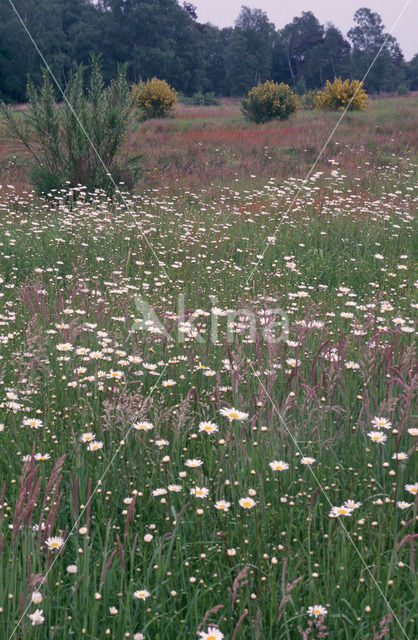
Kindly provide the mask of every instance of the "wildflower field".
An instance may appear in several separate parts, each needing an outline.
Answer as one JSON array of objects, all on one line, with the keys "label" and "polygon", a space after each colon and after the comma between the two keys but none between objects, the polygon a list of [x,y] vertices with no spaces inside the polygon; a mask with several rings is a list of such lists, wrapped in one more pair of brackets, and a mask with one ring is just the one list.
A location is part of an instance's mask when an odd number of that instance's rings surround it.
[{"label": "wildflower field", "polygon": [[183,107],[177,119],[139,123],[126,144],[144,154],[144,177],[133,194],[87,196],[83,187],[42,199],[31,193],[22,170],[4,162],[0,193],[0,638],[6,640],[80,639],[203,640],[366,640],[416,638],[417,467],[414,459],[418,430],[413,418],[417,377],[415,349],[416,273],[416,97],[374,100],[368,112],[346,115],[305,182],[306,176],[341,115],[304,111],[288,122],[257,127],[244,122],[234,102],[217,107]]}]

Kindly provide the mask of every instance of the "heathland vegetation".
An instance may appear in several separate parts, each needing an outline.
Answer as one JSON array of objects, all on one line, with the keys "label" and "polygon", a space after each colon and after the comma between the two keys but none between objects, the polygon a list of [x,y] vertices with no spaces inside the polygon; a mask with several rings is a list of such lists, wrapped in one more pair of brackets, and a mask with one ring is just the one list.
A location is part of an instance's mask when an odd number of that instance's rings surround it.
[{"label": "heathland vegetation", "polygon": [[36,197],[25,182],[25,171],[11,166],[1,190],[1,436],[2,502],[0,513],[0,637],[29,640],[68,637],[156,639],[193,638],[280,640],[327,637],[348,640],[414,637],[416,601],[414,558],[417,484],[413,461],[417,434],[412,415],[416,383],[414,332],[416,161],[416,96],[374,100],[367,111],[347,114],[306,180],[339,114],[301,109],[293,121],[257,126],[245,121],[234,101],[211,107],[180,107],[176,119],[142,121],[129,132],[127,146],[140,147],[147,159],[139,189],[111,199],[101,190],[90,196],[83,185],[55,191],[45,200]]},{"label": "heathland vegetation", "polygon": [[[114,639],[151,640],[402,640],[416,637],[416,561],[418,480],[416,476],[416,312],[417,94],[367,97],[350,72],[311,86],[305,59],[289,57],[295,78],[252,78],[247,99],[216,98],[214,85],[195,85],[187,102],[175,103],[182,83],[153,69],[142,78],[126,76],[146,64],[167,62],[173,43],[161,40],[161,51],[148,42],[141,54],[118,32],[118,47],[128,43],[136,61],[113,70],[114,58],[94,56],[87,69],[75,66],[63,86],[66,100],[59,100],[47,73],[39,84],[35,64],[26,106],[3,105],[0,134],[0,638],[10,640]],[[101,25],[127,26],[123,12],[155,7],[156,2],[45,3],[38,7],[64,10],[71,6]],[[197,26],[192,6],[159,0],[188,26],[190,39],[199,33],[226,39],[227,52],[245,51],[242,22],[229,32]],[[74,12],[70,42],[76,49],[86,36]],[[58,48],[65,77],[68,50]],[[35,3],[27,2],[28,16],[37,16]],[[347,60],[356,60],[355,38]],[[188,39],[181,43],[198,60]],[[240,18],[263,16],[244,10]],[[408,66],[398,67],[406,80]],[[392,64],[384,53],[381,65]]]}]

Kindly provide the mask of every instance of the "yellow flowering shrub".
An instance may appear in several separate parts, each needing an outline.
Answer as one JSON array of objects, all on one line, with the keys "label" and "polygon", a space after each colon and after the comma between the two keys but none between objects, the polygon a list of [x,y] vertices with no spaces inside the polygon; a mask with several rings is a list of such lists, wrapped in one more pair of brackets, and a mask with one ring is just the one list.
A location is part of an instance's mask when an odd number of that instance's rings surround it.
[{"label": "yellow flowering shrub", "polygon": [[242,113],[247,119],[256,123],[263,123],[275,119],[285,120],[293,113],[297,110],[297,97],[295,93],[291,91],[288,85],[283,83],[279,84],[273,81],[268,81],[260,83],[249,91],[248,97],[242,100]]},{"label": "yellow flowering shrub", "polygon": [[159,118],[166,117],[172,114],[174,110],[178,100],[176,91],[165,81],[155,77],[150,80],[133,85],[131,91],[132,99],[135,106],[141,110],[145,118]]},{"label": "yellow flowering shrub", "polygon": [[336,77],[333,82],[327,81],[323,91],[318,91],[315,97],[314,102],[315,109],[336,110],[344,111],[352,98],[354,98],[349,106],[349,110],[366,110],[369,106],[368,96],[363,87],[363,82],[356,80],[350,81],[349,79],[343,80]]}]

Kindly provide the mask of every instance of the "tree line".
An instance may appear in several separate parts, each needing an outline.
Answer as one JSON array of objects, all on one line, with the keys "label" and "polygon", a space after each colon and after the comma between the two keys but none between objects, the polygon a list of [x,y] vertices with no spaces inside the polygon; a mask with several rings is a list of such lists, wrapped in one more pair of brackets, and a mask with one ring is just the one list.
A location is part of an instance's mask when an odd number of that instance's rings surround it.
[{"label": "tree line", "polygon": [[[304,12],[281,29],[276,29],[264,11],[243,6],[233,27],[223,28],[198,22],[194,5],[185,1],[181,6],[177,0],[13,0],[17,10],[59,82],[64,82],[74,65],[82,63],[88,65],[92,53],[100,55],[106,81],[116,76],[119,63],[127,63],[128,77],[131,82],[146,80],[155,76],[166,80],[178,91],[190,96],[196,93],[214,92],[217,96],[241,96],[260,81],[271,80],[287,83],[300,93],[321,87],[336,76],[361,79],[382,46],[382,50],[364,82],[368,93],[418,89],[418,54],[409,62],[405,62],[400,46],[393,36],[387,37],[381,17],[367,8],[360,8],[354,15],[353,25],[346,37],[333,24],[322,25],[311,11]],[[25,102],[28,74],[36,84],[41,78],[43,63],[9,3],[2,2],[0,8],[0,99],[11,102]]]}]

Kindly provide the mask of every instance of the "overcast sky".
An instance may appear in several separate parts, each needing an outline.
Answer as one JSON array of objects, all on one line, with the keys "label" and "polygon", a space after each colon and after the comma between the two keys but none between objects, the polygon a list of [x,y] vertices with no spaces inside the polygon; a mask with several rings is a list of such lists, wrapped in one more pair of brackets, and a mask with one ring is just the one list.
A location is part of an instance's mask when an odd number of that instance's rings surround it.
[{"label": "overcast sky", "polygon": [[[232,26],[239,12],[242,5],[264,10],[277,29],[282,27],[303,11],[312,11],[322,24],[333,22],[345,35],[353,24],[353,15],[358,8],[366,6],[380,14],[387,32],[391,29],[405,4],[406,0],[290,0],[188,0],[197,7],[198,18],[199,22],[210,22],[221,27]],[[393,31],[407,60],[411,59],[418,50],[418,0],[411,0]]]}]

